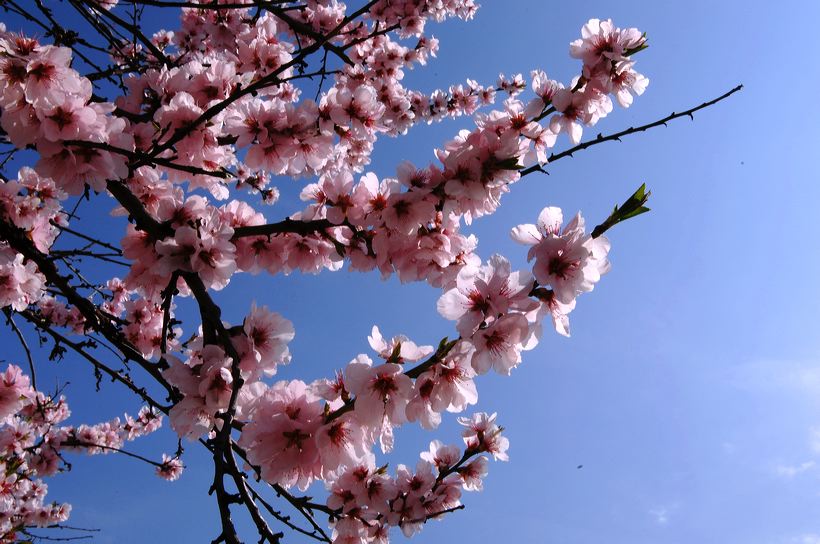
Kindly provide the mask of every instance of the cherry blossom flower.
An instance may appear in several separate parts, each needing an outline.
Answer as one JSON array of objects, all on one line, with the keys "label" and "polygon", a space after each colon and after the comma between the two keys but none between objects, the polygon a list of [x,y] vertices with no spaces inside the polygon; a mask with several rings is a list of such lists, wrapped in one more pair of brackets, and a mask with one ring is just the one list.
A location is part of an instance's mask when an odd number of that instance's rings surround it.
[{"label": "cherry blossom flower", "polygon": [[531,332],[529,323],[524,315],[517,313],[502,316],[485,329],[480,329],[472,336],[471,341],[476,348],[471,361],[473,369],[480,375],[492,369],[503,375],[509,375],[511,370],[521,362],[521,350],[530,349],[535,346],[529,340]]},{"label": "cherry blossom flower", "polygon": [[481,491],[483,488],[483,479],[486,475],[488,471],[487,467],[488,463],[487,458],[483,456],[479,456],[457,470],[463,481],[462,485],[465,490],[472,491]]},{"label": "cherry blossom flower", "polygon": [[559,208],[545,208],[539,216],[537,225],[527,224],[516,227],[512,232],[512,238],[520,243],[533,246],[528,253],[528,260],[535,260],[533,269],[534,275],[539,284],[551,286],[558,301],[566,305],[571,304],[580,293],[592,290],[602,275],[609,271],[610,266],[607,256],[610,246],[609,241],[604,237],[593,238],[584,233],[584,220],[579,213],[565,226],[561,229],[563,218]]},{"label": "cherry blossom flower", "polygon": [[163,453],[162,458],[162,462],[160,466],[158,466],[156,472],[159,477],[169,481],[175,481],[180,477],[184,467],[182,463],[178,458],[169,456]]},{"label": "cherry blossom flower", "polygon": [[369,451],[366,447],[367,442],[363,428],[354,418],[342,416],[319,428],[316,432],[316,441],[322,465],[323,475],[344,466],[351,466],[361,462]]},{"label": "cherry blossom flower", "polygon": [[14,310],[23,311],[31,304],[37,302],[43,295],[44,278],[33,262],[25,260],[22,254],[16,253],[0,241],[0,307],[11,306]]},{"label": "cherry blossom flower", "polygon": [[492,322],[502,315],[514,311],[528,312],[538,305],[528,295],[533,285],[533,277],[527,272],[512,272],[509,261],[500,255],[493,255],[486,264],[478,269],[463,267],[456,278],[456,286],[448,290],[440,297],[437,305],[439,313],[445,318],[457,321],[457,329],[462,336],[469,337],[482,323],[487,324]]},{"label": "cherry blossom flower", "polygon": [[264,392],[255,403],[251,419],[243,429],[239,442],[240,446],[246,449],[249,462],[260,468],[261,477],[267,481],[289,487],[296,486],[303,490],[316,478],[321,476],[321,461],[316,439],[316,434],[322,422],[322,406],[318,398],[303,381],[278,382]]},{"label": "cherry blossom flower", "polygon": [[508,459],[506,452],[509,447],[509,442],[507,438],[501,435],[502,429],[495,423],[496,417],[495,413],[491,415],[484,412],[479,412],[468,418],[459,418],[459,423],[465,427],[462,433],[462,437],[469,451],[486,452],[491,454],[495,460],[507,461]]},{"label": "cherry blossom flower", "polygon": [[416,362],[430,355],[433,351],[433,346],[418,346],[405,336],[401,335],[393,337],[390,341],[386,341],[382,336],[378,327],[374,325],[368,340],[369,344],[379,356],[389,362],[400,364],[407,362]]},{"label": "cherry blossom flower", "polygon": [[248,341],[248,359],[243,361],[240,367],[254,377],[260,371],[269,376],[275,374],[278,365],[290,363],[291,356],[287,344],[294,338],[295,334],[292,323],[277,313],[269,311],[266,306],[258,307],[254,304],[251,308],[251,312],[245,320],[243,326],[244,337]]},{"label": "cherry blossom flower", "polygon": [[585,72],[592,72],[603,65],[603,69],[607,69],[608,65],[616,67],[629,60],[624,54],[644,44],[646,39],[637,28],[622,29],[615,27],[611,19],[603,20],[591,19],[581,29],[581,38],[572,42],[570,46],[570,56],[583,60],[585,67]]},{"label": "cherry blossom flower", "polygon": [[405,410],[413,385],[411,379],[404,375],[402,366],[394,363],[389,363],[373,366],[371,359],[365,355],[360,355],[348,364],[345,372],[347,385],[351,393],[356,394],[355,414],[358,420],[373,431],[380,439],[383,452],[390,451],[393,446],[393,436],[392,427],[406,421]]},{"label": "cherry blossom flower", "polygon": [[24,375],[19,367],[10,364],[0,376],[0,421],[4,420],[9,416],[21,410],[26,403],[33,397],[33,393],[28,376]]},{"label": "cherry blossom flower", "polygon": [[435,466],[438,471],[441,472],[456,465],[461,457],[461,451],[457,446],[451,445],[444,445],[440,440],[433,440],[430,444],[429,451],[420,453],[422,459]]}]

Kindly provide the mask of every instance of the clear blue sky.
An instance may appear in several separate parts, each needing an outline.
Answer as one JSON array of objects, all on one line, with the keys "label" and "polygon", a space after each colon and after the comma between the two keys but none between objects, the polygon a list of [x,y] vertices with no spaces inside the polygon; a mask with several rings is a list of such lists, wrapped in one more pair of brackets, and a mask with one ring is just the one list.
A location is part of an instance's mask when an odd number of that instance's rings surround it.
[{"label": "clear blue sky", "polygon": [[[617,110],[586,135],[615,131],[691,107],[744,83],[743,92],[699,115],[624,141],[597,147],[549,167],[550,176],[529,177],[513,187],[498,213],[474,223],[482,257],[499,251],[523,267],[525,251],[507,238],[510,227],[534,220],[543,206],[558,205],[568,213],[581,209],[593,224],[644,181],[652,190],[652,212],[611,230],[613,270],[571,315],[573,338],[549,334],[508,379],[490,374],[479,379],[480,410],[497,412],[511,442],[510,463],[492,463],[483,493],[465,494],[466,510],[429,525],[413,540],[421,544],[449,541],[584,544],[820,544],[820,283],[820,253],[815,238],[820,187],[816,166],[819,74],[815,55],[820,4],[807,0],[775,4],[756,1],[563,2],[486,0],[473,23],[455,21],[432,29],[442,42],[439,57],[408,80],[427,90],[470,78],[489,84],[499,75],[541,68],[567,82],[580,67],[568,54],[568,44],[590,17],[611,18],[620,26],[636,26],[648,33],[651,48],[640,54],[637,68],[652,80],[647,91],[629,110]],[[329,375],[367,347],[366,336],[374,323],[387,335],[405,333],[417,342],[432,344],[455,329],[435,313],[436,289],[342,272],[318,276],[239,277],[218,296],[230,321],[237,323],[254,300],[286,315],[296,326],[292,365],[280,376],[312,378]],[[98,543],[207,542],[219,532],[215,502],[205,495],[211,476],[210,461],[192,444],[185,459],[190,468],[175,485],[151,477],[149,468],[121,456],[76,459],[73,472],[50,479],[51,497],[73,502],[72,525],[102,528]],[[44,363],[42,383],[57,376],[71,382],[66,391],[78,421],[99,421],[118,415],[125,393],[109,383],[95,396],[91,372],[70,356],[57,366]],[[403,139],[379,141],[371,170],[388,177],[401,159],[427,164],[433,149],[467,124],[467,120],[418,129]],[[457,429],[451,418],[434,434],[408,429],[397,434],[397,452],[389,461],[413,464],[430,439],[456,442]],[[133,445],[137,451],[155,456],[176,446],[170,431]],[[283,202],[265,211],[272,220],[287,214],[296,188],[283,182]],[[22,361],[20,350],[4,330],[4,359]]]}]

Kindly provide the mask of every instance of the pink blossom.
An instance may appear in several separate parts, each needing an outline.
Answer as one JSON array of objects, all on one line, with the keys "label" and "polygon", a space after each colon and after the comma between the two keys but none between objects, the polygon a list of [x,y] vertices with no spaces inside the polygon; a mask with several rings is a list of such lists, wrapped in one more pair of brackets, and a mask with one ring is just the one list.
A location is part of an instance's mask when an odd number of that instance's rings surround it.
[{"label": "pink blossom", "polygon": [[157,475],[162,478],[169,481],[176,481],[180,476],[184,467],[181,461],[176,457],[171,457],[166,454],[162,454],[162,461],[161,465],[157,467],[156,472]]},{"label": "pink blossom", "polygon": [[278,382],[268,389],[257,401],[250,420],[243,429],[239,444],[247,451],[249,463],[260,467],[261,475],[266,481],[289,487],[296,486],[303,490],[316,478],[320,478],[322,467],[316,440],[316,434],[322,422],[322,402],[303,381]]},{"label": "pink blossom", "polygon": [[533,91],[537,97],[528,104],[525,111],[527,117],[533,118],[539,115],[547,106],[551,104],[556,92],[565,87],[561,83],[551,79],[541,70],[535,70],[530,73],[532,81],[531,86]]},{"label": "pink blossom", "polygon": [[461,457],[461,451],[457,446],[451,445],[445,445],[438,440],[433,440],[430,444],[429,451],[420,453],[422,459],[435,466],[440,473],[443,471],[456,465]]},{"label": "pink blossom", "polygon": [[339,467],[355,465],[364,459],[368,450],[366,446],[367,442],[363,428],[353,417],[342,416],[319,428],[316,432],[316,441],[323,469],[323,476],[330,471],[336,471]]},{"label": "pink blossom", "polygon": [[87,97],[69,95],[65,95],[36,110],[41,123],[40,128],[44,137],[49,140],[55,142],[62,140],[89,139],[96,132],[104,130],[104,122],[97,123],[97,113],[92,107],[86,107]]},{"label": "pink blossom", "polygon": [[486,264],[478,269],[463,267],[456,278],[456,286],[448,290],[440,297],[437,305],[439,313],[445,318],[457,321],[457,329],[462,336],[469,337],[482,323],[486,324],[491,323],[500,316],[511,311],[529,311],[535,308],[537,304],[527,295],[533,286],[533,277],[527,272],[512,272],[509,261],[500,255],[493,255]]},{"label": "pink blossom", "polygon": [[416,378],[413,395],[406,408],[407,419],[411,421],[419,421],[425,429],[437,428],[441,420],[441,412],[461,412],[469,405],[476,403],[478,398],[475,384],[473,380],[475,373],[470,363],[474,348],[467,342],[459,342],[448,354],[444,361],[436,364]]},{"label": "pink blossom", "polygon": [[416,362],[430,355],[433,351],[433,346],[418,346],[403,335],[394,336],[391,340],[387,341],[383,338],[377,326],[374,325],[368,340],[369,344],[380,357],[390,362],[400,364],[407,362]]},{"label": "pink blossom", "polygon": [[506,452],[509,447],[509,442],[507,438],[500,435],[503,429],[495,423],[496,415],[495,413],[491,415],[484,412],[479,412],[468,418],[463,417],[458,420],[461,425],[466,428],[461,432],[468,451],[479,452],[486,452],[491,454],[495,460],[507,461],[508,459]]},{"label": "pink blossom", "polygon": [[338,125],[349,127],[358,133],[364,133],[375,128],[376,123],[384,113],[385,107],[377,101],[376,91],[371,87],[362,85],[351,92],[348,88],[340,89],[333,89],[325,96],[330,107],[330,117]]},{"label": "pink blossom", "polygon": [[32,261],[26,261],[22,254],[16,253],[0,241],[0,307],[11,306],[14,310],[23,311],[31,304],[37,302],[43,295],[43,290],[45,279]]},{"label": "pink blossom", "polygon": [[28,62],[25,89],[26,100],[38,106],[42,101],[48,103],[60,98],[61,95],[80,92],[80,79],[76,73],[69,68],[71,56],[71,50],[65,47],[41,46]]},{"label": "pink blossom", "polygon": [[616,68],[628,60],[626,53],[644,44],[646,40],[637,28],[621,29],[614,26],[611,19],[604,20],[590,19],[581,29],[581,38],[570,43],[570,56],[583,60],[586,74],[599,69],[609,70],[611,65]]},{"label": "pink blossom", "polygon": [[626,69],[612,77],[611,84],[611,91],[616,97],[620,105],[625,108],[631,105],[635,96],[641,96],[649,84],[649,79],[637,72],[631,69]]},{"label": "pink blossom", "polygon": [[10,364],[0,376],[0,421],[4,420],[9,416],[16,413],[21,410],[26,403],[34,396],[30,384],[28,376],[24,375],[19,367]]},{"label": "pink blossom", "polygon": [[570,337],[570,327],[568,315],[575,307],[577,301],[574,299],[569,303],[563,303],[555,297],[554,291],[550,290],[541,290],[537,296],[541,303],[539,307],[535,312],[528,315],[528,319],[535,322],[533,332],[535,338],[540,340],[541,332],[541,327],[540,322],[545,314],[549,314],[552,320],[555,331],[564,336]]},{"label": "pink blossom", "polygon": [[135,301],[125,301],[124,306],[128,323],[124,328],[125,335],[129,342],[139,349],[146,358],[150,358],[159,352],[163,332],[164,314],[163,308],[146,299],[142,298]]},{"label": "pink blossom", "polygon": [[472,366],[478,374],[483,374],[492,369],[503,375],[509,375],[511,370],[521,362],[521,351],[526,348],[534,347],[534,343],[527,345],[531,333],[528,321],[522,314],[515,313],[502,316],[485,329],[480,329],[470,338],[476,349],[472,357]]},{"label": "pink blossom", "polygon": [[403,367],[392,362],[373,367],[371,359],[365,355],[360,355],[348,364],[346,371],[346,383],[351,393],[356,394],[356,400],[354,413],[359,421],[380,436],[382,451],[391,451],[393,442],[392,427],[406,421],[405,410],[413,385],[412,380],[403,374]]},{"label": "pink blossom", "polygon": [[582,138],[584,124],[592,124],[594,118],[590,108],[588,97],[583,93],[565,89],[558,89],[553,96],[553,104],[560,114],[550,118],[550,130],[555,134],[566,133],[573,145],[577,145]]},{"label": "pink blossom", "polygon": [[183,396],[170,410],[169,415],[171,426],[179,436],[194,439],[209,431],[213,424],[213,413],[208,410],[204,399],[199,390],[200,380],[194,369],[172,356],[166,356],[170,363],[170,367],[162,373],[166,380],[178,389]]},{"label": "pink blossom", "polygon": [[400,492],[405,494],[410,498],[420,498],[431,492],[435,483],[438,472],[432,463],[422,459],[417,464],[415,472],[412,471],[404,465],[398,465],[397,470],[396,483]]},{"label": "pink blossom", "polygon": [[434,385],[430,394],[433,409],[437,411],[459,412],[464,410],[469,405],[476,404],[478,396],[474,379],[474,372],[470,362],[473,348],[469,342],[459,342],[447,355],[443,360],[428,371],[432,374]]},{"label": "pink blossom", "polygon": [[482,456],[478,456],[458,469],[458,473],[463,481],[462,485],[465,490],[472,491],[481,491],[483,488],[483,479],[488,472],[488,461],[486,457]]},{"label": "pink blossom", "polygon": [[169,275],[176,270],[197,272],[207,287],[215,289],[225,288],[236,268],[235,257],[235,247],[230,240],[234,230],[222,221],[217,210],[209,209],[199,219],[197,226],[181,226],[176,229],[173,239],[167,239],[156,242],[156,252],[160,256],[159,263],[164,273]]},{"label": "pink blossom", "polygon": [[434,203],[423,194],[415,191],[391,194],[381,215],[386,227],[401,234],[413,234],[422,226],[432,221],[436,214]]},{"label": "pink blossom", "polygon": [[250,359],[244,359],[241,368],[248,371],[253,377],[259,370],[269,376],[276,373],[276,367],[281,364],[287,364],[291,358],[287,344],[292,341],[295,335],[292,323],[277,313],[269,311],[266,306],[258,307],[254,304],[249,315],[245,320],[243,326],[244,336],[248,343]]},{"label": "pink blossom", "polygon": [[206,408],[211,414],[227,408],[232,392],[233,377],[231,371],[231,360],[220,346],[209,344],[202,349],[201,356],[201,365],[198,371],[199,382],[197,388],[198,395],[203,398]]},{"label": "pink blossom", "polygon": [[545,208],[539,216],[538,225],[520,225],[512,231],[513,239],[521,243],[534,246],[528,251],[528,260],[536,260],[533,269],[534,275],[539,284],[551,286],[558,301],[568,305],[582,292],[591,291],[602,275],[609,271],[610,266],[607,256],[610,246],[609,241],[604,237],[593,238],[585,233],[583,218],[578,214],[561,230],[563,218],[559,208]]},{"label": "pink blossom", "polygon": [[436,383],[434,378],[430,373],[425,373],[417,378],[414,385],[414,394],[410,399],[405,410],[408,421],[419,421],[423,428],[428,429],[433,429],[438,427],[441,421],[441,417],[440,413],[433,409],[431,395]]}]

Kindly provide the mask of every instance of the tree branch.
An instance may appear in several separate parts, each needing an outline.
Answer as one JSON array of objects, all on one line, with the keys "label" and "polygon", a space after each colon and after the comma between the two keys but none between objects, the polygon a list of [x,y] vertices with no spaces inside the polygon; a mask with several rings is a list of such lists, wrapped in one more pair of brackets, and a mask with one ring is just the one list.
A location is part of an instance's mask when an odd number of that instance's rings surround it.
[{"label": "tree branch", "polygon": [[[557,154],[552,154],[548,157],[546,165],[566,157],[571,157],[578,151],[583,150],[595,145],[610,141],[619,141],[622,137],[651,129],[662,125],[666,126],[668,122],[683,117],[687,116],[694,120],[694,113],[698,111],[713,105],[729,97],[742,89],[743,84],[737,86],[720,96],[714,99],[682,112],[677,113],[675,112],[659,120],[643,125],[636,127],[631,127],[625,130],[605,136],[599,134],[595,139],[584,142]],[[544,171],[540,165],[536,165],[525,169],[520,172],[521,176],[527,175],[537,171]]]}]

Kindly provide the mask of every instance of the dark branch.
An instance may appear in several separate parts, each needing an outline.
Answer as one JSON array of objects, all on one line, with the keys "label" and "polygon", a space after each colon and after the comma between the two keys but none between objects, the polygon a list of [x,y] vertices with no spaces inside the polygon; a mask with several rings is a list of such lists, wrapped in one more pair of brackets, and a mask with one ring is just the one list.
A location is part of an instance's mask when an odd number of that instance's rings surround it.
[{"label": "dark branch", "polygon": [[[547,163],[551,163],[566,157],[572,157],[575,152],[609,141],[619,141],[622,137],[651,129],[660,126],[666,126],[668,122],[683,117],[689,117],[694,120],[694,113],[698,111],[713,105],[729,97],[742,89],[743,85],[741,84],[720,96],[714,99],[682,112],[678,113],[674,112],[668,116],[653,122],[636,127],[631,127],[622,131],[605,136],[600,133],[595,139],[584,142],[557,154],[553,154],[548,157]],[[530,174],[537,171],[543,171],[542,166],[536,165],[525,169],[520,172],[522,176]]]}]

